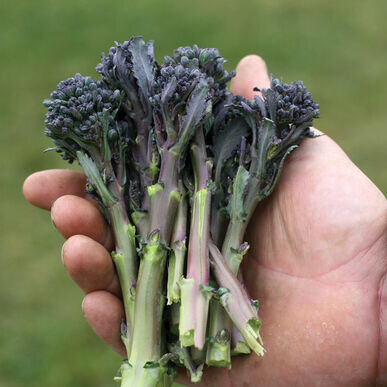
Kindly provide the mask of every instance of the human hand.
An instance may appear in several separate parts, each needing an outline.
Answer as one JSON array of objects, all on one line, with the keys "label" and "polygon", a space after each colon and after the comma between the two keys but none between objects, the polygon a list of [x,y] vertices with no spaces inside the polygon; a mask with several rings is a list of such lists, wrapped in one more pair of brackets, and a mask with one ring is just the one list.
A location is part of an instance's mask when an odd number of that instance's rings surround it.
[{"label": "human hand", "polygon": [[[278,186],[272,196],[261,204],[249,227],[248,238],[251,248],[242,268],[246,285],[252,297],[260,301],[260,316],[263,323],[262,332],[266,353],[263,359],[253,355],[234,358],[232,372],[225,369],[207,369],[199,386],[231,385],[236,386],[278,386],[287,385],[352,386],[375,385],[377,377],[380,384],[387,383],[387,357],[386,264],[387,248],[385,231],[387,212],[386,200],[377,188],[364,176],[335,143],[326,136],[307,140],[288,159]],[[117,277],[108,251],[113,248],[113,239],[97,206],[84,194],[85,177],[79,172],[55,170],[39,172],[29,177],[25,182],[24,191],[27,200],[41,208],[51,209],[53,222],[66,239],[62,252],[63,260],[70,275],[86,294],[82,307],[85,315],[95,332],[119,353],[125,356],[119,330],[121,320],[124,316]],[[251,56],[242,60],[237,69],[237,76],[232,83],[232,92],[250,98],[254,86],[267,87],[269,83],[265,65],[258,57]]]}]

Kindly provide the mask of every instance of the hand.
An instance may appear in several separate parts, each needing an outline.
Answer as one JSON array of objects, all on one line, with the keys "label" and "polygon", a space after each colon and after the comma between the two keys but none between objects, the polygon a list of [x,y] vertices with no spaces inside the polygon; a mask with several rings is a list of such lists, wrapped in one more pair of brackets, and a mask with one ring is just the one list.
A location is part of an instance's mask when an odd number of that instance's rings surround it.
[{"label": "hand", "polygon": [[[260,314],[263,324],[261,332],[267,352],[263,358],[253,355],[234,358],[232,373],[224,369],[207,369],[199,386],[364,386],[387,383],[387,299],[386,262],[387,252],[386,233],[387,203],[383,195],[327,135],[313,139],[308,139],[288,158],[278,186],[272,196],[261,204],[249,227],[247,238],[251,247],[242,268],[246,285],[252,297],[260,301]],[[62,252],[63,261],[71,277],[86,294],[82,307],[85,315],[93,330],[117,352],[125,356],[119,330],[123,312],[118,281],[109,253],[113,246],[112,236],[97,206],[84,194],[85,178],[83,174],[65,170],[52,170],[35,173],[25,181],[24,194],[32,204],[51,211],[54,224],[66,239]],[[250,56],[243,59],[237,67],[237,75],[232,84],[232,92],[252,98],[254,86],[267,87],[269,83],[265,64],[259,57]]]}]

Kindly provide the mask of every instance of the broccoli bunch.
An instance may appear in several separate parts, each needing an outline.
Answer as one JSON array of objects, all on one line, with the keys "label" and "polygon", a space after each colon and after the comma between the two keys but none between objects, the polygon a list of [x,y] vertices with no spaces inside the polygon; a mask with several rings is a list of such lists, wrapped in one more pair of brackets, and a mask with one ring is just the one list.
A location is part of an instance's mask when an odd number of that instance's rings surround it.
[{"label": "broccoli bunch", "polygon": [[252,100],[230,94],[226,86],[235,73],[225,70],[225,61],[215,48],[180,47],[160,65],[154,58],[153,42],[146,43],[141,37],[133,37],[129,41],[114,45],[96,68],[102,79],[97,81],[79,74],[60,83],[44,104],[48,109],[45,122],[45,134],[54,141],[54,149],[68,162],[79,161],[87,177],[87,191],[97,200],[113,231],[116,246],[112,256],[120,281],[126,319],[121,323],[121,336],[126,348],[127,356],[116,379],[124,386],[172,386],[177,367],[186,367],[193,382],[201,380],[204,364],[231,368],[231,355],[253,351],[260,355],[265,354],[259,331],[258,302],[251,300],[241,282],[239,266],[249,247],[244,240],[245,229],[259,202],[271,194],[276,185],[287,156],[307,137],[313,137],[312,122],[319,114],[319,108],[301,81],[288,84],[272,78],[270,88],[264,89]]}]

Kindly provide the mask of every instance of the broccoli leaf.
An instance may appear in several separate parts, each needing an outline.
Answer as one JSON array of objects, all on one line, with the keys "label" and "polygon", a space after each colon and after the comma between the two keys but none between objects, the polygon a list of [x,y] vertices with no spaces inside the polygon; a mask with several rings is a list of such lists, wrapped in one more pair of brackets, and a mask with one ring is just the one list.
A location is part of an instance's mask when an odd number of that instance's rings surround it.
[{"label": "broccoli leaf", "polygon": [[209,89],[205,82],[200,82],[195,88],[189,98],[186,108],[186,114],[182,120],[182,127],[179,140],[178,139],[177,148],[181,150],[192,137],[198,124],[202,121],[206,114],[210,114],[212,106],[208,93]]},{"label": "broccoli leaf", "polygon": [[146,98],[151,94],[151,90],[154,83],[154,62],[153,45],[153,41],[150,41],[147,45],[144,41],[142,37],[135,37],[131,39],[129,47],[132,55],[133,70],[133,74],[137,81],[139,87]]},{"label": "broccoli leaf", "polygon": [[215,183],[219,186],[221,175],[221,171],[225,161],[230,158],[233,153],[241,142],[241,137],[247,137],[249,129],[244,120],[240,119],[234,119],[227,124],[223,130],[219,131],[217,135],[214,139],[214,145],[213,149],[214,157],[214,165],[216,166],[215,173]]},{"label": "broccoli leaf", "polygon": [[239,166],[237,171],[233,185],[233,192],[231,196],[231,199],[227,208],[228,213],[231,218],[237,219],[242,221],[246,221],[247,214],[244,208],[244,197],[246,192],[246,188],[248,184],[250,177],[249,173],[243,166]]}]

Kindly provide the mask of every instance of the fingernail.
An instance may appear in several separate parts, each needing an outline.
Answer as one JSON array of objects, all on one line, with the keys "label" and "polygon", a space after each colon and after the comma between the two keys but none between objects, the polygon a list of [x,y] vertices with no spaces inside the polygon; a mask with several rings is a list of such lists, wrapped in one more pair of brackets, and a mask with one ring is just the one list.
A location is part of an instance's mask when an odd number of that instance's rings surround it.
[{"label": "fingernail", "polygon": [[64,256],[64,252],[65,244],[62,245],[61,254],[61,261],[64,266],[65,266],[64,259],[63,254]]},{"label": "fingernail", "polygon": [[50,214],[52,223],[55,227],[56,229],[57,227],[55,223],[54,216],[54,214],[53,216],[54,212],[54,208],[56,203],[56,201],[52,204]]},{"label": "fingernail", "polygon": [[85,296],[83,300],[82,299],[81,308],[84,315],[84,305],[86,298]]}]

